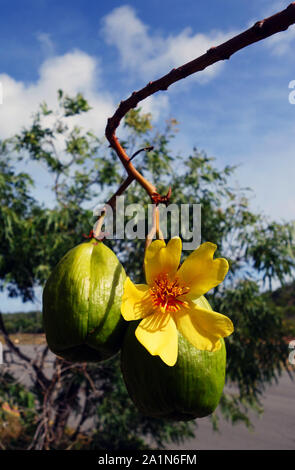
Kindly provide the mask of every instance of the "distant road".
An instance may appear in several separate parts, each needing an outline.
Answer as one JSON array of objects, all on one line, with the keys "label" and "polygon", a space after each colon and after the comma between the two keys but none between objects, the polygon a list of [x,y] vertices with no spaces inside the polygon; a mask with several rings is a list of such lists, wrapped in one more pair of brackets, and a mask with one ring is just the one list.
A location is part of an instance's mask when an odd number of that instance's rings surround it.
[{"label": "distant road", "polygon": [[250,431],[242,424],[232,425],[221,418],[220,422],[220,432],[214,432],[209,418],[204,418],[197,420],[198,425],[195,438],[180,446],[169,446],[170,449],[223,450],[295,450],[295,374],[293,373],[294,380],[292,381],[286,371],[281,376],[278,384],[275,384],[267,388],[265,395],[261,401],[264,407],[264,413],[259,417],[251,413],[251,420],[254,426],[254,431]]}]

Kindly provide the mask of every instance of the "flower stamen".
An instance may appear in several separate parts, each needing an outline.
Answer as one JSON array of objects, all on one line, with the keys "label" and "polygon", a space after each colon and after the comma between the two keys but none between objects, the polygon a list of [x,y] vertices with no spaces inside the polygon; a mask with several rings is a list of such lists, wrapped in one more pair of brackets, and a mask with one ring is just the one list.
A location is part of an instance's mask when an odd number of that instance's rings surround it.
[{"label": "flower stamen", "polygon": [[154,282],[154,286],[150,288],[150,294],[154,308],[160,309],[163,313],[168,312],[174,312],[178,311],[182,307],[188,307],[188,302],[178,298],[188,293],[190,288],[185,286],[180,285],[178,279],[175,279],[172,281],[169,280],[167,274],[162,274],[156,278]]}]

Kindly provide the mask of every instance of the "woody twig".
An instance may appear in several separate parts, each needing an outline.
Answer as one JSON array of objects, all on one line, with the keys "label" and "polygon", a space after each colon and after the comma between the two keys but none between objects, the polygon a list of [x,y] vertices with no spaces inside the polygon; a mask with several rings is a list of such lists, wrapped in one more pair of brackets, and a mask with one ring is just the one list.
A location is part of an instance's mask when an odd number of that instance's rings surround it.
[{"label": "woody twig", "polygon": [[295,23],[295,1],[284,10],[272,16],[257,22],[250,28],[229,40],[216,47],[212,47],[203,55],[177,68],[172,69],[168,74],[152,82],[149,82],[145,87],[138,91],[134,91],[129,98],[121,102],[113,116],[108,119],[105,134],[111,146],[116,152],[127,172],[129,176],[133,176],[144,189],[151,198],[153,203],[157,203],[162,202],[161,197],[157,192],[155,186],[146,180],[141,173],[137,171],[123,147],[121,145],[115,133],[122,119],[127,113],[131,109],[136,107],[139,103],[149,96],[161,90],[167,90],[170,85],[188,76],[203,70],[211,65],[222,60],[227,60],[236,52],[254,43],[262,40],[277,33],[288,29],[288,27]]}]

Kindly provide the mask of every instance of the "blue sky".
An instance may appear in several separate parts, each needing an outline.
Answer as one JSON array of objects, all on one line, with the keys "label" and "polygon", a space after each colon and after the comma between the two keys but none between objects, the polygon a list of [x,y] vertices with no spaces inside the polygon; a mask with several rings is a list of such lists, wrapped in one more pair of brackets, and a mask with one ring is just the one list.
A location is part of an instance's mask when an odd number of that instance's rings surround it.
[{"label": "blue sky", "polygon": [[[83,120],[82,125],[93,129],[99,136],[103,135],[107,117],[113,114],[119,101],[151,80],[158,78],[170,70],[202,54],[210,47],[218,44],[249,27],[255,22],[286,7],[290,1],[249,0],[199,1],[190,0],[112,1],[91,1],[73,0],[69,1],[41,0],[11,1],[1,0],[2,24],[0,34],[0,79],[3,89],[3,102],[0,106],[0,138],[8,137],[19,130],[43,99],[54,106],[58,87],[69,93],[83,92],[94,109]],[[288,98],[291,91],[288,87],[291,80],[295,80],[295,26],[289,30],[240,51],[227,61],[171,86],[167,92],[161,92],[141,104],[144,110],[154,112],[154,125],[160,125],[169,117],[175,117],[179,122],[179,130],[175,145],[176,151],[188,154],[194,145],[216,158],[216,165],[220,168],[228,164],[239,164],[235,180],[242,186],[250,186],[253,190],[252,207],[279,221],[295,219],[294,175],[295,171],[294,147],[295,107]],[[2,312],[33,308],[29,304],[24,306],[17,300],[9,300],[3,294],[0,298]],[[46,176],[35,166],[31,171],[38,177],[40,198],[46,198]]]}]

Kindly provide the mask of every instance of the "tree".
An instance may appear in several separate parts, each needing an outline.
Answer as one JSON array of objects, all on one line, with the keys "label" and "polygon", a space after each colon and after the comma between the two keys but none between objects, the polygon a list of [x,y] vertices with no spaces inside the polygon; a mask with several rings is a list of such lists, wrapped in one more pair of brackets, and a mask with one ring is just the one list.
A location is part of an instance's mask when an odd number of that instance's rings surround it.
[{"label": "tree", "polygon": [[[162,130],[152,128],[152,117],[136,109],[129,111],[124,121],[125,136],[124,146],[130,154],[142,147],[150,149],[136,157],[136,168],[154,181],[160,193],[165,194],[168,186],[172,186],[171,203],[200,203],[202,207],[202,239],[217,243],[219,255],[226,257],[230,263],[230,271],[226,282],[211,293],[210,300],[216,309],[231,317],[235,325],[235,333],[226,340],[228,358],[227,381],[236,384],[236,392],[222,396],[219,411],[232,421],[242,420],[249,425],[248,412],[249,406],[258,410],[263,389],[279,376],[287,361],[288,353],[281,313],[267,303],[261,292],[261,283],[267,280],[270,286],[275,279],[283,283],[294,271],[293,233],[291,224],[280,224],[267,220],[259,214],[251,212],[247,198],[248,190],[232,188],[229,181],[236,168],[228,166],[219,171],[214,165],[214,159],[194,148],[190,156],[174,155],[170,147],[176,132],[177,121],[170,119]],[[33,299],[36,287],[42,287],[53,267],[68,250],[83,240],[83,234],[88,234],[95,220],[91,210],[99,203],[103,204],[116,189],[122,178],[115,153],[108,149],[106,142],[77,126],[71,127],[68,118],[88,111],[90,107],[82,95],[70,97],[58,91],[58,110],[51,110],[44,102],[33,118],[32,123],[18,134],[2,142],[0,157],[0,261],[1,289],[7,288],[10,296],[19,296],[25,301]],[[18,409],[22,433],[1,445],[8,448],[60,449],[64,448],[131,449],[147,447],[146,438],[151,437],[159,448],[170,442],[181,442],[194,433],[195,423],[170,423],[141,416],[131,402],[121,378],[118,357],[97,366],[82,363],[74,365],[55,357],[53,373],[49,375],[45,365],[49,353],[47,348],[41,348],[34,358],[27,355],[12,342],[0,316],[0,325],[15,362],[20,360],[30,373],[33,383],[18,388],[6,370],[0,377],[0,401]],[[138,283],[142,278],[143,240],[104,240],[117,254],[129,275]],[[29,174],[17,171],[17,161],[35,161],[46,167],[51,178],[53,199],[48,207],[33,196],[33,181]],[[126,204],[141,201],[148,202],[142,187],[133,182],[125,194]],[[87,433],[82,426],[90,416],[93,422]],[[5,409],[1,420],[9,419]],[[217,413],[211,418],[216,425]],[[48,126],[48,115],[52,118]]]}]

